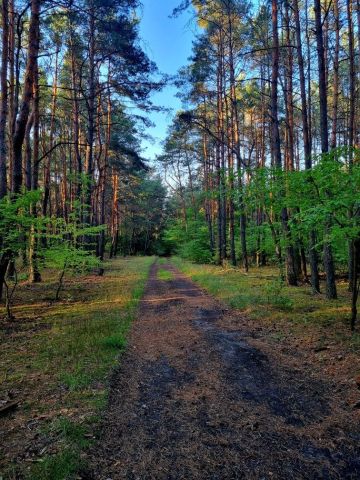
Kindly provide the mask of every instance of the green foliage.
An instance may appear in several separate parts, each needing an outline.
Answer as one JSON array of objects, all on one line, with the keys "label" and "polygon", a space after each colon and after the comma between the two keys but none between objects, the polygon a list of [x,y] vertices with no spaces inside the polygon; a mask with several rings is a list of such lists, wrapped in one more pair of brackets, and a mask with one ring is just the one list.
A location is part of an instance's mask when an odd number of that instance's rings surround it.
[{"label": "green foliage", "polygon": [[9,253],[12,257],[27,244],[33,227],[36,230],[41,230],[46,223],[46,219],[29,215],[31,209],[40,199],[41,193],[37,191],[32,191],[10,198],[10,195],[0,200],[0,254]]},{"label": "green foliage", "polygon": [[319,224],[323,225],[330,217],[332,225],[330,236],[330,240],[335,242],[340,239],[347,239],[356,238],[359,232],[359,217],[348,213],[357,211],[360,206],[360,163],[356,162],[351,168],[348,163],[349,149],[340,148],[334,150],[328,154],[319,156],[316,160],[316,164],[311,171],[295,172],[288,176],[289,188],[288,203],[289,207],[301,206],[299,215],[295,218],[301,221],[299,228],[308,230],[317,228]]},{"label": "green foliage", "polygon": [[66,242],[63,245],[57,244],[51,246],[45,250],[44,255],[46,265],[51,268],[57,269],[61,271],[65,270],[73,274],[79,275],[84,274],[95,268],[100,266],[99,260],[90,252],[82,248],[74,246]]},{"label": "green foliage", "polygon": [[[46,234],[46,249],[41,253],[46,266],[56,269],[60,271],[59,283],[55,300],[59,300],[59,295],[65,274],[68,272],[74,275],[82,275],[101,265],[100,260],[94,255],[94,251],[90,249],[91,245],[91,239],[96,237],[106,227],[102,226],[91,227],[79,222],[80,216],[76,208],[67,219],[59,218],[55,218],[51,219],[51,234]],[[81,243],[85,238],[84,247]]]},{"label": "green foliage", "polygon": [[165,231],[164,238],[165,242],[171,246],[172,252],[177,254],[183,258],[198,263],[210,263],[212,260],[212,253],[210,249],[209,232],[205,220],[201,214],[195,219],[191,218],[192,213],[190,209],[188,212],[188,218],[186,222],[181,219],[177,219],[172,222]]},{"label": "green foliage", "polygon": [[[325,241],[333,246],[336,261],[346,264],[348,257],[347,244],[350,240],[358,237],[360,233],[360,217],[358,213],[360,206],[360,164],[358,159],[359,151],[353,151],[354,163],[349,165],[350,150],[346,148],[338,148],[325,155],[321,155],[314,159],[314,166],[311,170],[286,172],[271,168],[260,168],[251,172],[250,181],[246,187],[244,198],[247,212],[249,217],[254,210],[261,210],[264,214],[264,221],[260,227],[268,232],[271,226],[275,232],[281,232],[281,226],[279,221],[282,209],[286,207],[291,213],[290,224],[292,241],[301,240],[306,247],[311,230],[317,234],[318,245],[319,251]],[[280,235],[279,242],[282,246],[286,246],[287,239]],[[327,235],[324,235],[325,225],[330,225]],[[249,245],[254,242],[250,237]]]},{"label": "green foliage", "polygon": [[267,299],[267,303],[280,309],[285,309],[283,310],[291,309],[293,305],[293,301],[287,296],[283,293],[285,286],[285,282],[279,278],[267,283],[264,287],[264,291]]}]

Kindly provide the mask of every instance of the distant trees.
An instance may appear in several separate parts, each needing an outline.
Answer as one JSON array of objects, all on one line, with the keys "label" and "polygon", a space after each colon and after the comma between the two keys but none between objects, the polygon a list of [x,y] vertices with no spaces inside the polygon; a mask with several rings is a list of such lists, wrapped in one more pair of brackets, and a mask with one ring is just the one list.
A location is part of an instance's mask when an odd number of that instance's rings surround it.
[{"label": "distant trees", "polygon": [[[179,220],[188,226],[202,211],[209,230],[208,252],[212,252],[215,245],[217,254],[213,257],[219,264],[228,259],[234,266],[239,259],[246,270],[249,259],[261,265],[268,261],[276,261],[289,286],[309,279],[314,292],[320,292],[320,273],[325,272],[327,298],[337,298],[335,269],[348,269],[354,306],[357,299],[352,278],[359,275],[359,261],[355,250],[360,234],[359,208],[360,196],[357,181],[359,166],[359,152],[357,148],[360,137],[359,114],[360,63],[355,60],[359,45],[359,15],[352,0],[330,2],[296,0],[292,2],[273,0],[267,3],[253,6],[238,0],[194,0],[192,4],[200,28],[190,65],[180,72],[179,85],[189,110],[178,114],[185,127],[184,137],[193,138],[190,162],[197,175],[192,177],[192,184],[196,186],[194,211],[190,184],[185,173],[173,186],[179,199]],[[185,144],[178,141],[180,158],[185,155]],[[308,278],[308,264],[311,272]]]}]

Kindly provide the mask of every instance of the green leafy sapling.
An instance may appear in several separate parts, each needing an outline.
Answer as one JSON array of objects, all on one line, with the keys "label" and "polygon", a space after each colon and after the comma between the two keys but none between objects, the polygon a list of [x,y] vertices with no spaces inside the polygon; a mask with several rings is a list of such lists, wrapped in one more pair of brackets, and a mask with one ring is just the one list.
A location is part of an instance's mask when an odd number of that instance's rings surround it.
[{"label": "green leafy sapling", "polygon": [[[77,208],[70,214],[67,219],[59,218],[52,219],[51,234],[47,234],[47,247],[44,253],[45,264],[49,267],[60,271],[54,301],[59,301],[62,288],[63,288],[66,273],[75,274],[83,274],[100,267],[100,261],[89,247],[92,243],[87,240],[95,239],[99,233],[103,231],[104,226],[88,226],[84,224],[79,220],[80,216]],[[83,246],[83,239],[86,239],[86,245]]]}]

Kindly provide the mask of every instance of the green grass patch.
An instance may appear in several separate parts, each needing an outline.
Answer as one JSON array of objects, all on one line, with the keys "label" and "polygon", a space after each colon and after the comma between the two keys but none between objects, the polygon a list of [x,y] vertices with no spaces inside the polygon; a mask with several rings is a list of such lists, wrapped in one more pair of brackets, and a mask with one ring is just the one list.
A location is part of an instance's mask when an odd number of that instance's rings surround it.
[{"label": "green grass patch", "polygon": [[80,451],[77,449],[67,447],[62,449],[59,453],[52,455],[47,455],[40,459],[36,465],[31,470],[27,478],[33,480],[62,480],[74,478],[77,471],[82,467],[82,463],[80,459]]},{"label": "green grass patch", "polygon": [[[174,256],[172,260],[173,264],[211,294],[219,298],[231,307],[240,310],[253,319],[274,324],[285,322],[299,331],[305,327],[309,329],[327,329],[335,335],[342,336],[353,350],[360,350],[359,335],[349,336],[350,297],[346,282],[338,282],[338,300],[328,300],[324,294],[318,295],[313,295],[309,286],[289,287],[279,279],[279,272],[275,267],[251,268],[248,274],[244,274],[241,270],[236,268],[194,264]],[[325,285],[322,285],[322,291],[325,292]]]},{"label": "green grass patch", "polygon": [[173,279],[173,274],[169,271],[165,269],[160,268],[157,273],[157,278],[162,281],[169,281]]},{"label": "green grass patch", "polygon": [[[45,282],[37,295],[27,299],[26,304],[17,306],[16,317],[26,319],[19,335],[15,329],[13,336],[1,335],[2,349],[0,353],[0,365],[3,372],[0,385],[0,393],[11,389],[20,390],[27,387],[31,393],[27,399],[25,412],[28,419],[40,413],[49,419],[41,424],[39,435],[52,436],[51,454],[44,452],[43,457],[37,459],[31,471],[23,471],[25,465],[15,467],[25,477],[32,480],[59,480],[72,478],[81,466],[81,452],[89,445],[88,434],[96,429],[100,411],[106,406],[108,378],[113,367],[118,363],[119,355],[126,347],[127,336],[146,282],[153,257],[136,257],[126,259],[118,259],[108,263],[104,279],[98,277],[73,279],[65,286],[64,297],[73,299],[49,306],[44,301],[44,312],[39,321],[39,306],[42,298],[46,298],[53,285]],[[28,319],[33,315],[36,320],[32,324]],[[63,411],[68,411],[71,417],[64,416]],[[25,295],[29,292],[24,284],[24,288]],[[25,438],[24,443],[30,440]]]},{"label": "green grass patch", "polygon": [[159,257],[157,261],[158,264],[161,265],[167,264],[169,260],[167,259],[169,258]]}]

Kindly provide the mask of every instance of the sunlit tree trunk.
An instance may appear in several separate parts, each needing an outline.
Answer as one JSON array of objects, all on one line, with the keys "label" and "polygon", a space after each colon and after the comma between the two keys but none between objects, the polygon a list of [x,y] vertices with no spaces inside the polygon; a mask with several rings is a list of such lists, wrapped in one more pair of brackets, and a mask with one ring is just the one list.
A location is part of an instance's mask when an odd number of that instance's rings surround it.
[{"label": "sunlit tree trunk", "polygon": [[33,95],[34,79],[34,75],[37,62],[39,47],[39,35],[40,13],[40,0],[31,0],[31,13],[28,40],[28,56],[24,80],[23,95],[18,117],[17,118],[13,144],[14,163],[13,168],[13,179],[12,192],[17,194],[21,192],[23,179],[22,166],[22,148],[24,141],[26,126],[29,117],[31,100]]}]

